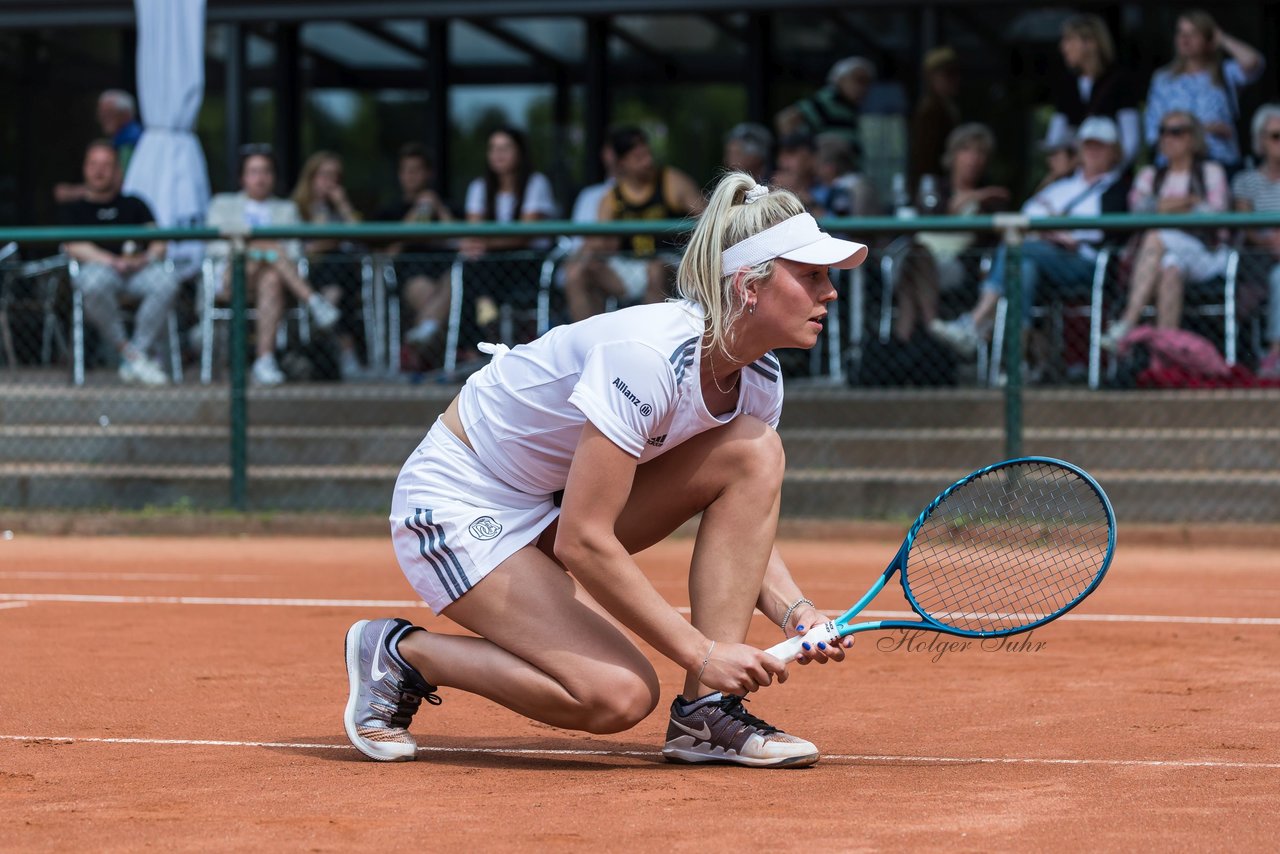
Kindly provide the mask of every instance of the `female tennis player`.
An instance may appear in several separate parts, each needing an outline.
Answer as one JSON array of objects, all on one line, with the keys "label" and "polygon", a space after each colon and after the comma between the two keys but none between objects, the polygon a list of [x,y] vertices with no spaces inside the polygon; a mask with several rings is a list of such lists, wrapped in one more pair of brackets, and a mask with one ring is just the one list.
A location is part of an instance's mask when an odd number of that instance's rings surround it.
[{"label": "female tennis player", "polygon": [[[825,235],[792,192],[760,186],[746,173],[733,172],[720,181],[688,244],[678,275],[679,300],[616,311],[554,329],[529,345],[495,348],[493,362],[472,376],[406,463],[395,486],[391,522],[396,555],[409,582],[431,607],[478,637],[430,633],[402,619],[359,620],[345,638],[350,697],[345,710],[345,731],[358,750],[377,760],[413,760],[417,746],[407,728],[422,699],[438,705],[437,685],[469,690],[546,724],[599,734],[627,730],[652,713],[660,694],[656,672],[623,630],[629,629],[687,672],[683,695],[673,700],[664,756],[679,763],[725,762],[758,767],[809,765],[820,757],[816,746],[767,724],[744,709],[742,696],[787,676],[785,664],[743,642],[755,607],[790,635],[824,618],[803,595],[774,546],[785,459],[776,429],[784,396],[775,347],[813,348],[835,292],[827,268],[854,268],[866,258],[866,246]],[[689,574],[690,622],[657,592],[631,557],[701,513]],[[844,659],[844,649],[823,647],[797,656],[802,663]]]}]

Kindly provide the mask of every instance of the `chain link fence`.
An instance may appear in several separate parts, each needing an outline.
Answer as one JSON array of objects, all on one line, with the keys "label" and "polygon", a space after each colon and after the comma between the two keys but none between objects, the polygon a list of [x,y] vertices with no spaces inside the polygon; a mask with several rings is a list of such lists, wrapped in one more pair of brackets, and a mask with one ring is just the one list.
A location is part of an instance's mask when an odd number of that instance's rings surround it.
[{"label": "chain link fence", "polygon": [[[0,265],[0,509],[49,510],[141,509],[383,512],[399,467],[468,375],[485,363],[479,342],[523,343],[585,311],[611,310],[670,286],[671,259],[586,259],[552,231],[591,233],[591,227],[554,223],[539,227],[354,226],[255,232],[232,264],[212,259],[184,269],[160,264],[155,281],[173,278],[170,296],[153,304],[123,284],[122,338],[101,306],[102,283],[54,249],[66,234],[15,229]],[[1196,247],[1169,236],[1158,248],[1141,236],[1173,219],[1103,218],[1110,238],[1091,251],[1061,250],[1052,240],[1065,221],[1006,218],[836,221],[827,226],[872,244],[867,264],[834,277],[839,294],[818,348],[778,354],[789,386],[781,430],[789,458],[783,513],[802,518],[906,520],[949,481],[999,458],[1030,453],[1065,458],[1090,469],[1112,496],[1122,521],[1275,523],[1280,520],[1280,383],[1268,379],[1273,260],[1216,237],[1219,226],[1275,225],[1257,216],[1177,219],[1186,234],[1216,236]],[[544,240],[538,249],[465,256],[444,248],[395,253],[370,249],[393,238],[441,241],[516,232]],[[261,242],[304,236],[347,240],[344,250],[306,259],[271,257]],[[273,355],[280,377],[258,370],[259,356]],[[629,227],[678,232],[684,223],[653,223]],[[129,366],[134,347],[144,350],[149,370]],[[260,296],[273,288],[282,296],[276,313]],[[235,320],[238,287],[244,318]]]}]

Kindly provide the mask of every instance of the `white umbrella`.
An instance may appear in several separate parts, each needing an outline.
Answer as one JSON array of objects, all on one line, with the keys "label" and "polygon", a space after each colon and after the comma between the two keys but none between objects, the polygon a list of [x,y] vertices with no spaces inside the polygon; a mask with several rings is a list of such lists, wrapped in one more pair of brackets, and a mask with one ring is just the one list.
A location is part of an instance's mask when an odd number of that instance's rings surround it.
[{"label": "white umbrella", "polygon": [[[137,56],[137,87],[144,131],[132,155],[124,183],[124,192],[142,198],[150,207],[160,227],[183,227],[203,224],[210,196],[207,166],[200,144],[193,130],[203,98],[204,80],[205,0],[134,0],[138,23]],[[183,278],[196,272],[203,252],[203,244],[193,241],[170,244],[170,254]]]}]

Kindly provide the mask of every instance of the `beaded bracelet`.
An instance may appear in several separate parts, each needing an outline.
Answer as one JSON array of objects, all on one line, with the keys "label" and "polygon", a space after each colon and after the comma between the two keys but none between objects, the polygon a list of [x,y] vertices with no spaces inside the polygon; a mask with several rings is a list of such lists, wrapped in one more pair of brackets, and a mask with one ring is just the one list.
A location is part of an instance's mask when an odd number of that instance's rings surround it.
[{"label": "beaded bracelet", "polygon": [[785,637],[787,633],[787,627],[791,616],[795,609],[802,604],[807,604],[812,607],[814,604],[811,600],[802,597],[790,606],[787,610],[780,624]]}]

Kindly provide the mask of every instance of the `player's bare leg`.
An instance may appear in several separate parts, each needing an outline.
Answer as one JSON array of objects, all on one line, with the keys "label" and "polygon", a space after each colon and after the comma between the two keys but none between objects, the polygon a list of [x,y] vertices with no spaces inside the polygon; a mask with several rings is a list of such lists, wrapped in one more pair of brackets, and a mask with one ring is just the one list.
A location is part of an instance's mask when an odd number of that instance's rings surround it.
[{"label": "player's bare leg", "polygon": [[511,556],[442,613],[479,637],[466,637],[420,632],[409,636],[400,644],[400,653],[430,682],[479,694],[530,718],[559,727],[601,733],[622,731],[635,725],[653,710],[660,695],[656,673],[644,656],[615,624],[557,563],[532,545]]}]

